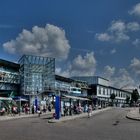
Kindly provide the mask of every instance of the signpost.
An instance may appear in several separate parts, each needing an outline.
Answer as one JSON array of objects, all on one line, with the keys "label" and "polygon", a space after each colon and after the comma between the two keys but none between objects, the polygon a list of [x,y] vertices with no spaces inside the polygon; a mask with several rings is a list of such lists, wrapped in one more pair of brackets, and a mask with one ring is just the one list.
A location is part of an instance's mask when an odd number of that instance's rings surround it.
[{"label": "signpost", "polygon": [[61,106],[60,96],[56,96],[55,107],[55,119],[60,119],[61,115],[61,114],[60,110]]}]

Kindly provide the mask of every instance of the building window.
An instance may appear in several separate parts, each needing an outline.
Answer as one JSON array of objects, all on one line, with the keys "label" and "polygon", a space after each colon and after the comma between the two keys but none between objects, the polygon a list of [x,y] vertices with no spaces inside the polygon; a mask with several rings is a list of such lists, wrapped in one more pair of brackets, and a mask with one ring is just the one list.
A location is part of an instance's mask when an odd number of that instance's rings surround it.
[{"label": "building window", "polygon": [[103,88],[103,95],[105,95],[105,88]]},{"label": "building window", "polygon": [[101,87],[99,87],[99,94],[101,94]]}]

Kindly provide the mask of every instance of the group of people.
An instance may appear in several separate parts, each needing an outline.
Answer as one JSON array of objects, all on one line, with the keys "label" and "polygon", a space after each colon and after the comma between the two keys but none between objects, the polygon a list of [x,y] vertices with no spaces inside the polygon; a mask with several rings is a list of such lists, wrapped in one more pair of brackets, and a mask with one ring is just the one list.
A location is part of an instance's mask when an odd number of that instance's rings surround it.
[{"label": "group of people", "polygon": [[5,114],[6,110],[5,107],[2,107],[0,111],[0,114],[1,116]]},{"label": "group of people", "polygon": [[7,108],[3,106],[2,108],[1,106],[0,113],[1,117],[2,115],[9,114],[13,115],[23,113],[28,114],[32,113],[33,114],[37,113],[41,114],[42,113],[46,113],[46,111],[47,111],[51,112],[53,107],[53,105],[52,104],[42,105],[37,105],[39,106],[32,105],[30,109],[30,107],[28,103],[23,104],[20,108],[17,106],[10,106],[10,104],[8,108]]},{"label": "group of people", "polygon": [[24,114],[29,114],[30,112],[30,108],[28,103],[27,103],[23,105],[22,108],[22,112],[26,113]]},{"label": "group of people", "polygon": [[65,116],[75,114],[80,114],[84,112],[85,114],[87,111],[88,115],[89,118],[92,114],[92,110],[93,110],[91,105],[87,105],[87,104],[83,107],[80,105],[76,105],[72,106],[72,105],[68,107],[69,106],[64,106],[63,110],[64,109],[63,113],[64,112],[65,113],[61,114]]},{"label": "group of people", "polygon": [[3,116],[1,115],[9,114],[13,115],[18,114],[19,110],[18,112],[18,107],[16,106],[10,106],[7,108],[3,106],[0,111],[0,115]]},{"label": "group of people", "polygon": [[38,106],[32,105],[31,110],[32,114],[37,113],[38,113],[40,117],[40,114],[45,113],[47,112],[45,111],[47,111],[51,112],[53,107],[52,104],[47,104],[49,105],[41,105],[37,107]]}]

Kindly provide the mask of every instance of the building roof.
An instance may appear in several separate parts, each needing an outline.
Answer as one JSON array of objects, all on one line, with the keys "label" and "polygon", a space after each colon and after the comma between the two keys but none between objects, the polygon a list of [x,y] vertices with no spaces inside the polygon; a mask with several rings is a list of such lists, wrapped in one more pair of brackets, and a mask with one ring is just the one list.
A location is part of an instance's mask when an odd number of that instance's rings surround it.
[{"label": "building roof", "polygon": [[12,62],[6,60],[0,59],[0,66],[3,66],[15,69],[19,69],[20,65],[16,63]]},{"label": "building roof", "polygon": [[93,84],[90,86],[97,86],[98,85],[103,87],[112,89],[117,90],[124,92],[130,93],[131,95],[132,92],[122,89],[110,86],[107,86],[99,84]]},{"label": "building roof", "polygon": [[62,95],[62,97],[68,98],[71,99],[84,100],[88,100],[89,101],[91,99],[81,97],[75,96],[66,95]]},{"label": "building roof", "polygon": [[67,82],[70,83],[74,81],[73,79],[64,77],[59,75],[55,75],[55,79],[61,81]]},{"label": "building roof", "polygon": [[58,81],[66,82],[71,84],[75,87],[78,87],[82,89],[91,89],[88,87],[88,83],[85,81],[77,80],[69,78],[64,77],[59,75],[55,75],[55,80],[60,80]]},{"label": "building roof", "polygon": [[114,87],[110,86],[108,87],[116,90],[119,90],[123,92],[124,92],[133,93],[127,90],[121,89]]},{"label": "building roof", "polygon": [[99,76],[74,76],[70,78],[74,79],[78,78],[76,79],[85,78],[99,78],[104,80],[109,81],[109,80],[103,77]]}]

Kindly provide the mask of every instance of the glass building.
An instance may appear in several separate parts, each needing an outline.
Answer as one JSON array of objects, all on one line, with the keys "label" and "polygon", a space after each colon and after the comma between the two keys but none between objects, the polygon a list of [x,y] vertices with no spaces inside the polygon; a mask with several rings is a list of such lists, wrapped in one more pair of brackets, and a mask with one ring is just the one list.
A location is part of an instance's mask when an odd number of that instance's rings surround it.
[{"label": "glass building", "polygon": [[20,82],[19,78],[20,80],[19,73],[19,65],[15,63],[0,59],[0,96],[7,97],[13,94],[17,95],[18,93],[19,95],[19,86]]},{"label": "glass building", "polygon": [[25,95],[38,95],[43,93],[48,92],[52,89],[54,89],[55,83],[55,59],[53,58],[43,57],[39,56],[23,55],[19,61],[20,67],[20,92]]}]

